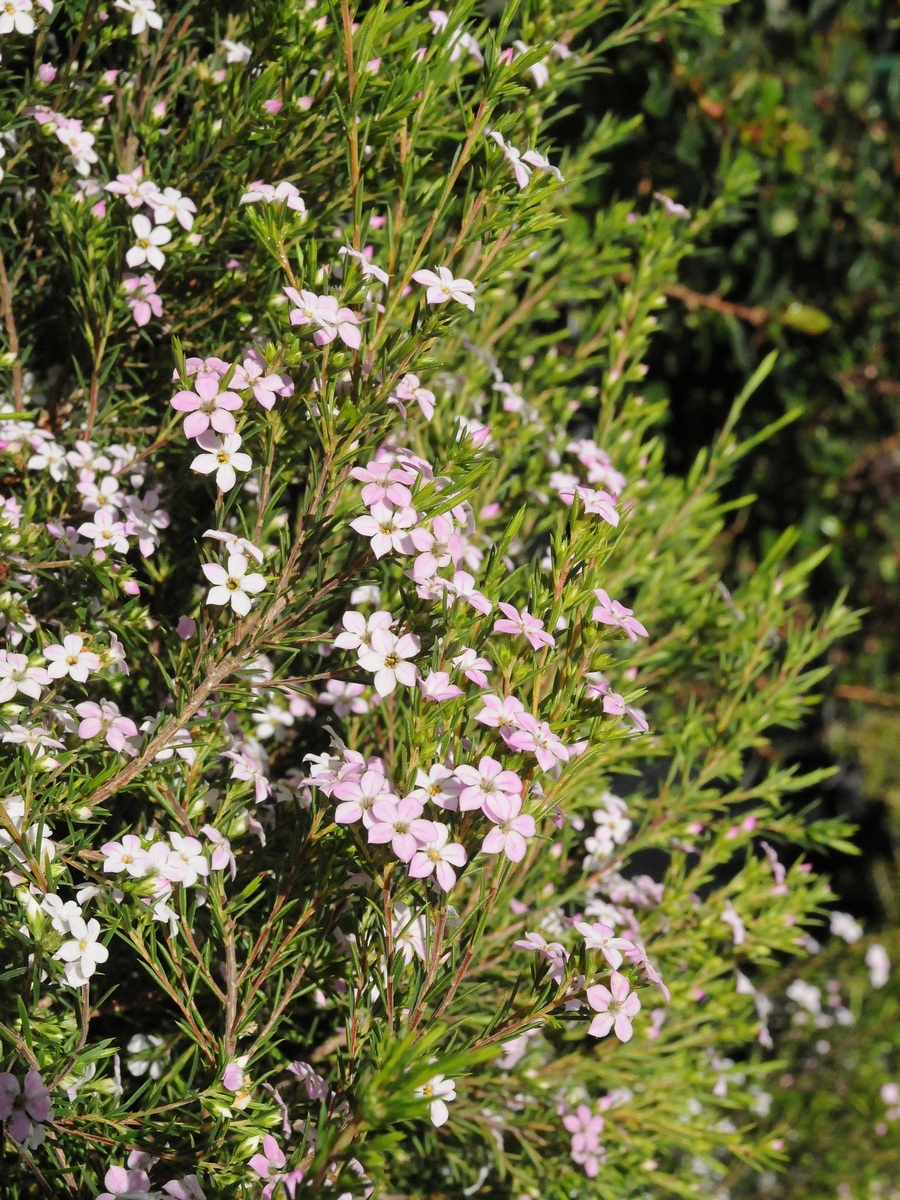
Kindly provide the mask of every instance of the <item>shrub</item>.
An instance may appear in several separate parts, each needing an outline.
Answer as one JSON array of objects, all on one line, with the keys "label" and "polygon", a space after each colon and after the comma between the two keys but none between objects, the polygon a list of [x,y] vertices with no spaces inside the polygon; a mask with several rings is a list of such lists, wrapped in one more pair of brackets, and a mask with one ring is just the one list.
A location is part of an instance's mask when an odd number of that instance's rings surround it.
[{"label": "shrub", "polygon": [[5,201],[0,278],[10,394],[2,418],[2,832],[5,866],[1,1113],[6,1120],[9,1194],[228,1196],[333,1194],[545,1196],[695,1195],[741,1164],[774,1165],[782,1144],[731,1118],[757,1104],[770,1064],[759,1061],[723,1095],[720,1061],[768,1040],[765,977],[783,956],[800,954],[829,890],[798,858],[798,848],[846,844],[839,822],[803,822],[784,801],[821,778],[781,762],[770,733],[798,722],[813,702],[826,648],[855,624],[842,604],[813,620],[802,595],[820,552],[793,562],[788,530],[751,572],[738,571],[722,529],[739,502],[720,497],[737,464],[773,430],[739,434],[741,414],[773,363],[766,359],[684,478],[665,471],[664,404],[642,393],[648,349],[679,264],[733,216],[755,179],[740,156],[724,166],[720,191],[692,213],[670,195],[590,206],[598,166],[632,126],[604,117],[562,156],[553,132],[597,71],[614,69],[623,47],[682,20],[718,21],[714,5],[644,3],[586,33],[596,14],[542,3],[511,5],[489,22],[464,2],[448,13],[282,2],[158,11],[148,0],[40,11],[23,0],[4,14]]}]

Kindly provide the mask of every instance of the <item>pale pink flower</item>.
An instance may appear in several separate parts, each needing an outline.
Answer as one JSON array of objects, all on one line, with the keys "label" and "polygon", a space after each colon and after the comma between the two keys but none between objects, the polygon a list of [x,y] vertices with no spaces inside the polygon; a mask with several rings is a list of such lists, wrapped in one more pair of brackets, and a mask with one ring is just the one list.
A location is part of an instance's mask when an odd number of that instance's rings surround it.
[{"label": "pale pink flower", "polygon": [[[232,765],[230,774],[232,779],[248,782],[253,784],[256,803],[261,803],[272,793],[272,786],[259,763],[245,750],[240,752],[234,751],[225,751],[223,757],[231,759]],[[260,833],[261,839],[265,845],[264,836]]]},{"label": "pale pink flower", "polygon": [[100,670],[103,662],[96,653],[84,649],[84,639],[78,634],[69,634],[64,637],[61,645],[49,645],[43,652],[45,657],[49,662],[48,673],[51,678],[58,679],[68,676],[77,682],[86,683],[89,674]]},{"label": "pale pink flower", "polygon": [[494,603],[474,586],[475,582],[474,577],[466,571],[459,570],[454,572],[452,578],[444,583],[446,590],[454,596],[463,600],[475,610],[485,615],[491,613]]},{"label": "pale pink flower", "polygon": [[376,629],[372,634],[371,647],[359,651],[358,660],[363,669],[375,673],[374,686],[380,697],[386,697],[393,692],[398,682],[409,687],[415,686],[418,670],[414,663],[407,661],[420,651],[420,641],[417,636],[409,634],[398,637],[386,629]]},{"label": "pale pink flower", "polygon": [[122,195],[129,207],[138,208],[143,204],[148,203],[151,196],[156,195],[159,189],[156,184],[148,180],[143,180],[143,167],[139,165],[130,173],[117,175],[116,180],[104,185],[104,190],[111,193]]},{"label": "pale pink flower", "polygon": [[196,837],[174,833],[169,834],[170,851],[166,859],[164,868],[160,872],[163,877],[173,883],[178,883],[187,888],[195,886],[199,880],[208,876],[210,866],[203,845]]},{"label": "pale pink flower", "polygon": [[422,582],[434,576],[438,570],[461,557],[461,543],[452,520],[447,515],[439,515],[432,521],[430,530],[423,527],[415,527],[410,533],[409,538],[418,553],[413,564],[412,577],[417,582]]},{"label": "pale pink flower", "polygon": [[534,952],[550,964],[549,976],[559,985],[565,976],[569,953],[561,943],[546,941],[542,934],[535,932],[527,932],[524,936],[513,943],[513,948],[529,952]]},{"label": "pale pink flower", "polygon": [[271,204],[279,204],[284,203],[288,209],[303,215],[307,213],[307,208],[296,186],[288,181],[284,180],[274,185],[255,180],[241,197],[240,204],[253,203],[261,201]]},{"label": "pale pink flower", "polygon": [[364,698],[365,687],[361,684],[336,680],[329,680],[325,686],[325,690],[317,696],[317,704],[332,707],[336,716],[343,718],[353,715],[361,715],[370,711],[369,701]]},{"label": "pale pink flower", "polygon": [[116,751],[133,755],[137,752],[127,739],[138,737],[138,731],[134,722],[129,718],[122,716],[116,704],[110,701],[102,701],[98,703],[87,701],[77,705],[75,709],[81,719],[78,729],[78,736],[86,740],[102,734],[107,744]]},{"label": "pale pink flower", "polygon": [[413,547],[409,532],[419,518],[413,508],[394,508],[380,501],[373,505],[368,515],[359,517],[350,522],[350,527],[363,536],[370,538],[371,548],[377,559],[393,551],[403,554],[412,554]]},{"label": "pale pink flower", "polygon": [[252,460],[248,454],[240,451],[242,439],[238,433],[229,433],[220,438],[208,430],[197,438],[198,443],[206,452],[196,456],[191,463],[192,470],[206,475],[215,473],[217,486],[224,492],[232,489],[237,481],[236,470],[249,471],[253,466]]},{"label": "pale pink flower", "polygon": [[530,713],[524,713],[519,716],[517,728],[503,737],[507,745],[515,749],[534,753],[542,770],[550,770],[558,763],[567,762],[570,757],[570,751],[552,730],[547,722],[539,722]]},{"label": "pale pink flower", "polygon": [[614,527],[618,526],[620,518],[615,506],[616,498],[606,491],[577,486],[575,491],[582,503],[586,514],[601,516],[605,521]]},{"label": "pale pink flower", "polygon": [[127,274],[123,279],[122,285],[127,294],[127,304],[132,311],[135,323],[139,328],[148,324],[152,317],[161,317],[163,313],[162,299],[157,295],[155,278],[150,274],[146,273],[140,276]]},{"label": "pale pink flower", "polygon": [[426,303],[431,304],[442,304],[451,299],[462,304],[474,312],[475,303],[472,294],[475,290],[475,285],[467,279],[456,279],[448,268],[441,266],[435,272],[428,270],[420,270],[411,275],[414,281],[426,287]]},{"label": "pale pink flower", "polygon": [[511,696],[502,698],[492,694],[481,697],[485,708],[476,714],[474,719],[493,728],[498,728],[502,731],[518,728],[521,715],[526,713],[524,705],[518,698]]},{"label": "pale pink flower", "polygon": [[524,858],[527,846],[526,839],[534,836],[536,831],[535,819],[530,815],[521,813],[522,801],[519,795],[505,795],[490,797],[483,805],[484,815],[495,824],[484,838],[481,849],[484,854],[495,854],[504,853],[510,861],[518,863]]},{"label": "pale pink flower", "polygon": [[258,403],[268,411],[272,411],[277,397],[285,398],[293,394],[294,385],[287,377],[277,374],[266,374],[266,364],[257,351],[250,351],[239,366],[235,370],[231,384],[232,388],[239,390],[250,390]]},{"label": "pale pink flower", "polygon": [[613,1028],[618,1039],[623,1042],[629,1041],[633,1034],[632,1020],[642,1006],[636,993],[630,991],[628,979],[617,971],[613,971],[610,978],[610,988],[600,984],[587,988],[586,995],[588,1002],[598,1015],[593,1018],[588,1030],[589,1035],[596,1037],[605,1037]]},{"label": "pale pink flower", "polygon": [[117,874],[124,871],[133,878],[143,878],[154,868],[152,862],[139,837],[133,834],[125,834],[119,842],[107,842],[101,848],[101,852],[104,856],[103,871],[109,874]]},{"label": "pale pink flower", "polygon": [[544,630],[544,622],[531,615],[527,610],[518,611],[514,606],[501,602],[497,605],[504,614],[504,618],[498,619],[493,626],[495,632],[507,633],[514,636],[519,635],[524,635],[535,650],[543,646],[552,646],[556,643],[554,637]]},{"label": "pale pink flower", "polygon": [[336,807],[335,820],[337,824],[353,824],[361,820],[368,827],[372,820],[371,812],[378,801],[383,800],[392,802],[396,800],[389,782],[382,772],[369,769],[357,778],[348,778],[336,784],[333,789],[333,795],[342,802]]},{"label": "pale pink flower", "polygon": [[240,554],[231,554],[228,558],[227,569],[216,563],[202,563],[202,571],[212,585],[207,595],[206,603],[214,605],[230,605],[233,611],[244,617],[250,612],[252,605],[252,596],[257,595],[265,589],[265,579],[260,573],[248,572],[249,564],[247,557]]},{"label": "pale pink flower", "polygon": [[411,505],[412,494],[409,487],[415,482],[415,474],[411,471],[393,466],[389,462],[373,460],[364,467],[353,467],[350,473],[353,477],[365,484],[361,492],[363,503],[368,506],[386,502],[402,509]]},{"label": "pale pink flower", "polygon": [[358,327],[358,317],[348,308],[338,306],[338,301],[333,295],[320,296],[315,318],[320,326],[313,339],[316,344],[321,346],[329,343],[337,337],[350,349],[359,349],[361,342],[361,333]]},{"label": "pale pink flower", "polygon": [[153,226],[148,217],[143,214],[137,214],[132,219],[132,225],[136,239],[135,245],[127,251],[125,258],[128,267],[135,268],[146,263],[158,270],[165,265],[165,256],[160,247],[167,244],[171,239],[171,231],[164,225]]},{"label": "pale pink flower", "polygon": [[492,668],[491,663],[486,659],[477,655],[475,650],[465,647],[460,655],[455,656],[451,661],[453,666],[462,671],[466,678],[478,686],[483,688],[488,686],[487,674]]},{"label": "pale pink flower", "polygon": [[407,413],[405,405],[409,402],[416,402],[426,419],[431,422],[435,409],[435,396],[433,392],[421,385],[417,375],[409,373],[402,377],[387,403],[399,408],[405,420]]},{"label": "pale pink flower", "polygon": [[185,436],[196,439],[210,428],[221,434],[234,434],[236,425],[233,413],[242,407],[242,400],[234,391],[220,391],[220,377],[210,372],[198,372],[193,378],[194,390],[181,390],[169,401],[175,410],[186,414],[183,426]]},{"label": "pale pink flower", "polygon": [[427,772],[421,769],[416,770],[415,787],[408,796],[423,803],[430,801],[446,811],[457,811],[460,792],[463,786],[453,771],[441,764],[435,764]]},{"label": "pale pink flower", "polygon": [[303,1179],[303,1172],[298,1168],[288,1173],[282,1171],[286,1164],[286,1158],[273,1136],[267,1133],[263,1138],[263,1151],[254,1155],[249,1161],[249,1166],[266,1184],[262,1191],[262,1200],[271,1200],[277,1188],[283,1188],[290,1200],[294,1200],[296,1189]]},{"label": "pale pink flower", "polygon": [[592,923],[580,921],[575,923],[574,927],[584,938],[587,949],[600,951],[609,965],[617,969],[623,961],[623,952],[633,948],[633,943],[628,939],[616,937],[614,929],[600,922]]},{"label": "pale pink flower", "polygon": [[132,15],[131,28],[131,33],[136,36],[142,33],[149,28],[162,29],[162,16],[156,11],[155,0],[114,0],[114,6]]},{"label": "pale pink flower", "polygon": [[343,632],[336,636],[333,644],[337,647],[349,650],[357,650],[371,647],[372,635],[376,629],[390,630],[395,623],[390,613],[382,610],[377,611],[367,618],[360,612],[351,610],[344,613],[342,618]]},{"label": "pale pink flower", "polygon": [[263,552],[249,540],[231,532],[227,531],[208,529],[202,536],[212,538],[222,543],[227,555],[240,554],[253,557],[260,565],[264,559]]},{"label": "pale pink flower", "polygon": [[477,767],[465,764],[456,767],[457,778],[464,784],[460,797],[460,809],[464,811],[480,809],[489,801],[494,801],[498,795],[520,795],[523,787],[522,781],[514,772],[504,769],[501,763],[488,756],[482,756]]},{"label": "pale pink flower", "polygon": [[600,623],[621,628],[625,631],[631,641],[636,642],[639,636],[648,637],[648,632],[641,622],[634,618],[632,609],[626,607],[617,601],[612,601],[605,589],[595,589],[594,593],[599,603],[593,610],[591,619]]},{"label": "pale pink flower", "polygon": [[437,702],[453,699],[463,694],[462,689],[450,682],[450,677],[447,672],[433,671],[427,677],[419,679],[419,688],[424,698]]},{"label": "pale pink flower", "polygon": [[338,252],[339,256],[351,258],[359,264],[365,280],[375,279],[386,286],[389,282],[390,276],[382,269],[373,263],[367,254],[344,245]]},{"label": "pale pink flower", "polygon": [[461,868],[467,860],[466,850],[461,844],[449,842],[450,829],[442,823],[434,823],[435,837],[419,849],[415,854],[409,864],[409,875],[413,878],[427,878],[434,873],[439,887],[445,892],[449,892],[457,880],[455,868]]},{"label": "pale pink flower", "polygon": [[599,1134],[603,1131],[605,1123],[603,1117],[594,1113],[587,1105],[581,1104],[576,1110],[563,1116],[563,1125],[571,1134],[571,1156],[574,1161],[584,1167],[585,1173],[589,1178],[595,1178],[599,1172],[599,1167],[606,1157],[604,1148],[599,1144]]},{"label": "pale pink flower", "polygon": [[390,843],[393,852],[400,861],[408,863],[421,846],[433,842],[438,834],[434,823],[421,817],[424,805],[409,796],[403,799],[385,798],[377,800],[370,811],[370,823],[368,827],[368,840],[370,844]]},{"label": "pale pink flower", "polygon": [[81,916],[72,915],[69,920],[69,928],[70,940],[64,942],[54,956],[68,965],[66,972],[68,982],[74,986],[82,986],[96,971],[99,964],[107,961],[109,954],[108,949],[100,942],[101,926],[95,918],[86,922]]}]

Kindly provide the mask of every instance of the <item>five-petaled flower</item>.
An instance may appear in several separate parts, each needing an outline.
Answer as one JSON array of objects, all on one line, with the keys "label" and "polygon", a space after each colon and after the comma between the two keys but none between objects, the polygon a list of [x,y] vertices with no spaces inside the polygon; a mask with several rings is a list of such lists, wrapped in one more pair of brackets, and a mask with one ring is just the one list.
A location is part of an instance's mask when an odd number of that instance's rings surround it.
[{"label": "five-petaled flower", "polygon": [[446,1101],[452,1101],[456,1099],[455,1081],[447,1079],[443,1074],[438,1074],[429,1079],[425,1084],[415,1089],[415,1096],[426,1098],[429,1102],[430,1119],[436,1127],[443,1125],[448,1119],[449,1113]]},{"label": "five-petaled flower", "polygon": [[426,878],[434,874],[441,890],[449,892],[455,883],[457,877],[454,867],[462,867],[467,860],[466,850],[461,844],[450,842],[450,830],[444,823],[434,822],[435,837],[420,848],[414,855],[409,864],[409,875],[413,878]]},{"label": "five-petaled flower", "polygon": [[228,556],[227,569],[216,563],[204,563],[201,570],[212,585],[207,595],[207,603],[214,605],[230,605],[234,612],[244,617],[250,612],[252,605],[252,597],[263,591],[266,585],[263,575],[249,571],[249,561],[245,555],[236,553]]},{"label": "five-petaled flower", "polygon": [[613,1028],[618,1039],[623,1042],[629,1041],[633,1034],[632,1020],[642,1006],[636,993],[630,991],[630,986],[626,977],[617,971],[612,971],[609,988],[601,984],[587,988],[586,995],[588,1002],[598,1015],[593,1018],[588,1030],[589,1035],[596,1037],[605,1037]]},{"label": "five-petaled flower", "polygon": [[168,243],[172,235],[170,229],[165,225],[153,225],[145,214],[136,214],[131,220],[136,239],[135,245],[126,252],[126,264],[133,269],[146,263],[158,270],[164,266],[165,256],[160,247]]},{"label": "five-petaled flower", "polygon": [[440,266],[436,272],[428,270],[420,270],[411,275],[414,281],[426,287],[426,302],[430,304],[442,304],[451,299],[462,304],[474,312],[475,305],[473,295],[476,286],[469,280],[463,278],[455,279],[448,267]]},{"label": "five-petaled flower", "polygon": [[237,481],[236,470],[247,471],[252,469],[253,464],[249,455],[239,450],[243,440],[238,433],[229,433],[220,437],[208,430],[198,436],[197,442],[206,452],[196,456],[190,465],[193,471],[203,474],[215,474],[217,486],[224,492],[232,489]]}]

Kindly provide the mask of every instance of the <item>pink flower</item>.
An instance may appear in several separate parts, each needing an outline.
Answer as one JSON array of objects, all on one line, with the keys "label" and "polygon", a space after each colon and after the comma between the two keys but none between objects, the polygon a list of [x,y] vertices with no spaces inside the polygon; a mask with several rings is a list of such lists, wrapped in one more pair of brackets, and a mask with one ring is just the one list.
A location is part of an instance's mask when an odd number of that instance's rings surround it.
[{"label": "pink flower", "polygon": [[606,961],[614,968],[618,968],[623,960],[622,951],[633,949],[633,943],[628,939],[616,937],[613,928],[600,922],[592,923],[581,921],[575,923],[574,928],[584,937],[586,946],[589,950],[599,950],[603,955]]},{"label": "pink flower", "polygon": [[463,694],[462,689],[450,682],[450,677],[447,672],[433,671],[425,678],[420,678],[419,687],[422,694],[426,699],[437,702],[450,700]]},{"label": "pink flower", "polygon": [[117,1165],[109,1167],[104,1177],[105,1187],[109,1190],[99,1194],[95,1200],[129,1200],[134,1197],[141,1197],[150,1193],[150,1180],[146,1171],[140,1168],[128,1168]]},{"label": "pink flower", "polygon": [[6,1131],[11,1139],[19,1145],[31,1149],[41,1144],[45,1136],[44,1129],[36,1130],[35,1126],[51,1122],[54,1116],[50,1101],[50,1095],[37,1070],[31,1070],[25,1075],[24,1086],[9,1072],[0,1073],[0,1121],[6,1122]]},{"label": "pink flower", "polygon": [[265,374],[266,368],[264,361],[257,351],[250,351],[241,364],[236,368],[232,380],[232,387],[238,390],[250,390],[258,403],[268,411],[272,411],[277,397],[288,397],[293,394],[294,388],[292,381],[285,376],[274,374]]},{"label": "pink flower", "polygon": [[172,407],[180,412],[189,414],[184,419],[184,432],[187,437],[197,438],[211,427],[220,434],[235,434],[236,424],[232,413],[241,408],[243,402],[237,394],[231,391],[220,391],[220,378],[210,372],[199,372],[193,377],[194,391],[180,390],[171,400]]},{"label": "pink flower", "polygon": [[522,801],[518,795],[504,796],[487,800],[483,806],[484,815],[495,824],[483,840],[482,852],[486,854],[504,853],[509,860],[516,863],[523,860],[526,850],[526,839],[535,836],[536,828],[534,817],[521,813]]},{"label": "pink flower", "polygon": [[624,606],[617,601],[612,601],[605,589],[595,589],[594,593],[599,603],[593,610],[591,619],[600,623],[621,628],[625,631],[631,641],[635,642],[639,636],[648,637],[648,631],[633,615],[633,610]]},{"label": "pink flower", "polygon": [[148,180],[143,180],[143,169],[139,164],[131,174],[118,174],[115,180],[103,186],[107,192],[122,195],[129,207],[138,208],[143,204],[148,202],[150,197],[156,195],[158,191],[157,185]]},{"label": "pink flower", "polygon": [[581,1104],[576,1110],[563,1116],[563,1125],[572,1134],[571,1143],[571,1156],[574,1161],[584,1167],[585,1173],[589,1178],[595,1178],[599,1172],[599,1166],[605,1159],[605,1151],[599,1142],[599,1134],[603,1131],[605,1123],[603,1117],[594,1113],[587,1105]]},{"label": "pink flower", "polygon": [[153,865],[139,837],[133,834],[127,834],[122,837],[121,842],[108,842],[101,847],[101,852],[104,856],[103,873],[117,874],[125,870],[132,878],[142,878],[153,869]]},{"label": "pink flower", "polygon": [[10,652],[0,648],[0,705],[7,703],[18,693],[35,700],[40,698],[42,688],[50,684],[51,676],[45,668],[30,664],[27,655]]},{"label": "pink flower", "polygon": [[518,721],[518,728],[504,736],[507,745],[514,749],[533,752],[542,770],[550,770],[559,762],[568,762],[570,755],[570,751],[553,732],[547,722],[538,722],[530,713],[522,713]]},{"label": "pink flower", "polygon": [[407,414],[405,405],[409,402],[416,402],[427,420],[431,422],[435,409],[435,396],[433,392],[421,385],[417,375],[409,373],[402,377],[387,403],[399,408],[405,420]]},{"label": "pink flower", "polygon": [[512,948],[536,953],[550,964],[550,976],[557,984],[561,984],[566,972],[566,964],[569,958],[569,953],[560,943],[552,942],[547,942],[543,935],[536,932],[527,932],[524,937],[514,942]]},{"label": "pink flower", "polygon": [[608,523],[614,527],[618,526],[620,518],[615,506],[617,499],[606,491],[600,491],[580,486],[574,490],[582,502],[586,514],[600,515]]},{"label": "pink flower", "polygon": [[127,553],[129,548],[126,525],[122,522],[114,520],[109,511],[102,509],[95,512],[93,521],[82,523],[78,528],[78,533],[93,541],[95,549],[110,550],[119,553]]},{"label": "pink flower", "polygon": [[335,812],[335,821],[339,824],[353,824],[361,820],[369,827],[372,821],[372,811],[377,803],[382,800],[392,802],[396,801],[389,782],[382,772],[374,770],[367,770],[358,778],[349,778],[337,784],[333,790],[334,796],[341,801]]},{"label": "pink flower", "polygon": [[417,636],[409,634],[398,637],[386,629],[377,629],[373,632],[370,648],[359,651],[358,660],[363,669],[375,673],[374,686],[380,697],[386,697],[393,692],[398,682],[409,687],[415,686],[418,670],[415,664],[407,661],[420,651],[420,641]]},{"label": "pink flower", "polygon": [[364,467],[353,467],[350,473],[353,477],[365,484],[361,493],[362,502],[368,507],[387,502],[399,508],[406,508],[411,504],[412,494],[409,487],[415,482],[414,472],[393,466],[389,462],[379,461],[371,461]]},{"label": "pink flower", "polygon": [[386,272],[371,261],[372,247],[367,247],[364,253],[348,246],[343,246],[338,250],[339,257],[349,257],[358,263],[360,267],[365,280],[374,279],[385,285],[389,284],[390,277]]},{"label": "pink flower", "polygon": [[556,643],[554,637],[544,630],[544,622],[531,615],[527,610],[522,610],[521,615],[514,606],[501,602],[497,605],[506,616],[494,622],[494,632],[506,633],[514,636],[521,635],[525,636],[534,649],[538,649],[543,646],[552,646]]},{"label": "pink flower", "polygon": [[408,555],[414,550],[408,530],[415,525],[418,518],[416,512],[411,508],[394,508],[380,501],[373,505],[368,515],[359,517],[350,522],[350,527],[362,535],[370,538],[371,548],[377,559],[393,551]]},{"label": "pink flower", "polygon": [[262,1193],[262,1200],[271,1200],[276,1188],[281,1185],[289,1197],[293,1200],[298,1185],[302,1182],[303,1174],[299,1167],[286,1174],[282,1169],[286,1164],[285,1156],[272,1134],[265,1134],[263,1138],[263,1151],[253,1156],[248,1163],[251,1168],[261,1179],[267,1181]]},{"label": "pink flower", "polygon": [[474,587],[474,577],[466,571],[455,571],[450,581],[444,581],[446,589],[455,596],[462,599],[477,611],[485,615],[490,613],[494,607],[492,601]]},{"label": "pink flower", "polygon": [[149,197],[147,201],[154,213],[154,218],[157,224],[168,224],[174,219],[187,231],[191,230],[197,209],[193,201],[182,194],[180,190],[172,187],[167,187],[161,191],[157,191]]},{"label": "pink flower", "polygon": [[427,878],[434,872],[439,887],[446,893],[455,885],[457,876],[454,867],[462,867],[468,859],[463,845],[449,842],[450,831],[447,826],[441,823],[434,823],[435,837],[419,849],[415,854],[409,864],[409,875],[413,878]]},{"label": "pink flower", "polygon": [[157,295],[155,278],[148,273],[140,276],[132,274],[126,275],[123,279],[123,287],[128,294],[127,303],[133,314],[135,323],[138,327],[142,327],[149,323],[153,316],[158,318],[162,316],[163,310],[162,299]]},{"label": "pink flower", "polygon": [[501,763],[488,756],[482,756],[477,768],[470,765],[460,765],[456,769],[457,778],[465,785],[460,796],[460,809],[464,811],[480,809],[489,801],[493,802],[499,794],[507,796],[517,796],[521,793],[523,785],[521,780],[514,772],[504,769]]},{"label": "pink flower", "polygon": [[617,971],[612,971],[609,988],[599,984],[588,988],[586,992],[588,1003],[598,1014],[592,1021],[588,1031],[589,1035],[596,1037],[604,1037],[614,1028],[616,1036],[622,1042],[628,1042],[633,1034],[632,1020],[642,1006],[636,993],[630,992],[629,980]]},{"label": "pink flower", "polygon": [[426,772],[420,769],[416,773],[414,790],[409,793],[409,797],[423,802],[430,801],[446,811],[458,811],[459,803],[459,796],[462,786],[453,771],[441,764],[435,764]]},{"label": "pink flower", "polygon": [[343,614],[342,621],[344,632],[336,636],[333,643],[336,647],[351,650],[371,647],[372,635],[376,629],[390,630],[395,622],[390,613],[382,610],[374,613],[367,619],[359,611],[348,611]]},{"label": "pink flower", "polygon": [[401,862],[408,863],[421,846],[432,843],[438,835],[435,823],[421,818],[423,804],[410,797],[401,800],[383,798],[376,801],[370,812],[370,823],[368,829],[369,844],[391,843],[392,851]]},{"label": "pink flower", "polygon": [[86,740],[97,736],[102,733],[107,744],[113,749],[133,756],[137,751],[128,743],[127,738],[137,738],[138,732],[135,723],[130,719],[121,715],[117,706],[111,701],[102,701],[98,704],[87,700],[77,705],[75,710],[82,719],[78,728],[78,736]]},{"label": "pink flower", "polygon": [[472,294],[475,290],[475,285],[466,279],[455,279],[448,268],[441,266],[435,272],[428,270],[420,270],[411,275],[414,281],[426,287],[426,303],[431,304],[442,304],[451,299],[462,304],[474,312],[474,300]]},{"label": "pink flower", "polygon": [[339,337],[349,349],[359,349],[361,342],[361,335],[358,325],[358,317],[347,307],[339,307],[337,299],[332,296],[320,296],[317,311],[317,320],[320,326],[313,339],[317,345],[325,345]]},{"label": "pink flower", "polygon": [[451,660],[453,666],[462,671],[466,678],[478,686],[483,688],[488,686],[487,672],[492,669],[491,664],[487,659],[478,656],[473,649],[466,647],[460,655],[456,656]]},{"label": "pink flower", "polygon": [[423,527],[417,527],[411,531],[409,538],[418,553],[413,566],[412,576],[415,581],[420,582],[433,577],[438,570],[461,557],[461,543],[453,522],[448,516],[440,515],[431,522],[431,531]]},{"label": "pink flower", "polygon": [[509,729],[515,729],[519,727],[520,717],[526,713],[525,707],[520,700],[512,696],[503,698],[492,694],[481,697],[485,707],[474,716],[476,720],[490,727],[499,728],[502,732]]}]

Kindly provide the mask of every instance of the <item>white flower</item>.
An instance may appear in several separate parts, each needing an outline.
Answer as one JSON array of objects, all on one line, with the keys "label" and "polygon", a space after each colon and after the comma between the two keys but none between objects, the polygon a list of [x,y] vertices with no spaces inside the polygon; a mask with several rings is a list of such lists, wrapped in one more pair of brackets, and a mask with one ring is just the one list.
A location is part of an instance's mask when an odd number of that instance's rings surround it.
[{"label": "white flower", "polygon": [[162,16],[156,12],[155,0],[115,0],[115,7],[132,14],[131,31],[132,35],[139,35],[149,27],[157,29],[162,29]]},{"label": "white flower", "polygon": [[9,652],[0,648],[0,704],[6,703],[14,697],[17,692],[36,700],[40,699],[41,689],[50,683],[50,677],[46,669],[30,663],[27,655]]},{"label": "white flower", "polygon": [[428,270],[417,271],[411,276],[414,281],[427,287],[426,300],[428,304],[441,304],[452,298],[474,312],[474,300],[471,294],[476,288],[468,279],[456,279],[448,268],[440,266],[436,273]]},{"label": "white flower", "polygon": [[4,0],[0,7],[0,34],[7,34],[14,30],[23,34],[31,34],[35,28],[35,23],[32,14],[33,5],[31,0]]},{"label": "white flower", "polygon": [[833,910],[830,921],[830,929],[832,934],[839,937],[848,944],[853,944],[863,936],[863,930],[860,925],[850,914]]},{"label": "white flower", "polygon": [[126,254],[126,262],[129,267],[135,268],[146,263],[158,270],[165,264],[165,256],[160,248],[171,240],[171,232],[165,224],[153,226],[145,214],[137,214],[131,219],[137,242]]},{"label": "white flower", "polygon": [[227,570],[217,563],[205,563],[202,567],[203,572],[212,585],[207,596],[207,604],[222,605],[230,604],[232,609],[241,616],[246,616],[250,611],[252,604],[251,596],[259,593],[265,589],[265,578],[259,573],[247,573],[249,564],[247,558],[240,554],[229,555]]},{"label": "white flower", "polygon": [[215,473],[217,486],[223,491],[230,491],[236,484],[235,470],[250,471],[253,465],[249,455],[239,451],[243,440],[238,433],[227,434],[221,437],[208,430],[196,437],[197,443],[208,452],[195,457],[191,464],[192,470],[204,474]]},{"label": "white flower", "polygon": [[204,532],[203,536],[212,538],[222,542],[228,554],[242,554],[252,556],[258,563],[262,564],[264,556],[262,551],[247,539],[227,531],[209,529]]},{"label": "white flower", "polygon": [[434,1075],[425,1085],[415,1089],[415,1095],[426,1098],[430,1100],[430,1116],[433,1124],[437,1127],[441,1126],[448,1120],[449,1114],[446,1101],[452,1101],[456,1099],[455,1081],[445,1079],[443,1074]]},{"label": "white flower", "polygon": [[96,971],[99,964],[106,961],[109,956],[108,950],[99,940],[101,928],[99,923],[95,918],[85,922],[82,916],[73,916],[69,918],[69,931],[72,940],[64,942],[54,957],[66,963],[66,972],[67,982],[74,986],[83,986]]},{"label": "white flower", "polygon": [[77,682],[86,683],[89,673],[101,670],[102,661],[96,653],[84,649],[84,639],[78,634],[70,634],[65,636],[61,645],[49,645],[44,652],[44,656],[49,662],[48,672],[51,678],[59,679],[68,676]]},{"label": "white flower", "polygon": [[47,469],[52,478],[58,481],[65,479],[69,473],[66,451],[60,444],[48,439],[42,442],[38,451],[29,458],[27,464],[27,469]]},{"label": "white flower", "polygon": [[416,635],[406,634],[399,638],[387,629],[379,628],[373,630],[370,647],[359,649],[358,660],[362,668],[375,674],[374,683],[376,690],[381,697],[386,697],[394,691],[398,681],[405,686],[415,687],[418,671],[414,663],[404,661],[412,658],[420,650],[420,640]]},{"label": "white flower", "polygon": [[250,61],[251,55],[251,48],[244,43],[231,41],[227,39],[223,39],[220,46],[226,51],[226,64],[245,65]]},{"label": "white flower", "polygon": [[174,219],[187,231],[192,228],[196,206],[192,200],[182,194],[180,190],[172,187],[166,187],[162,192],[158,191],[148,197],[148,204],[152,207],[156,223],[166,225]]}]

